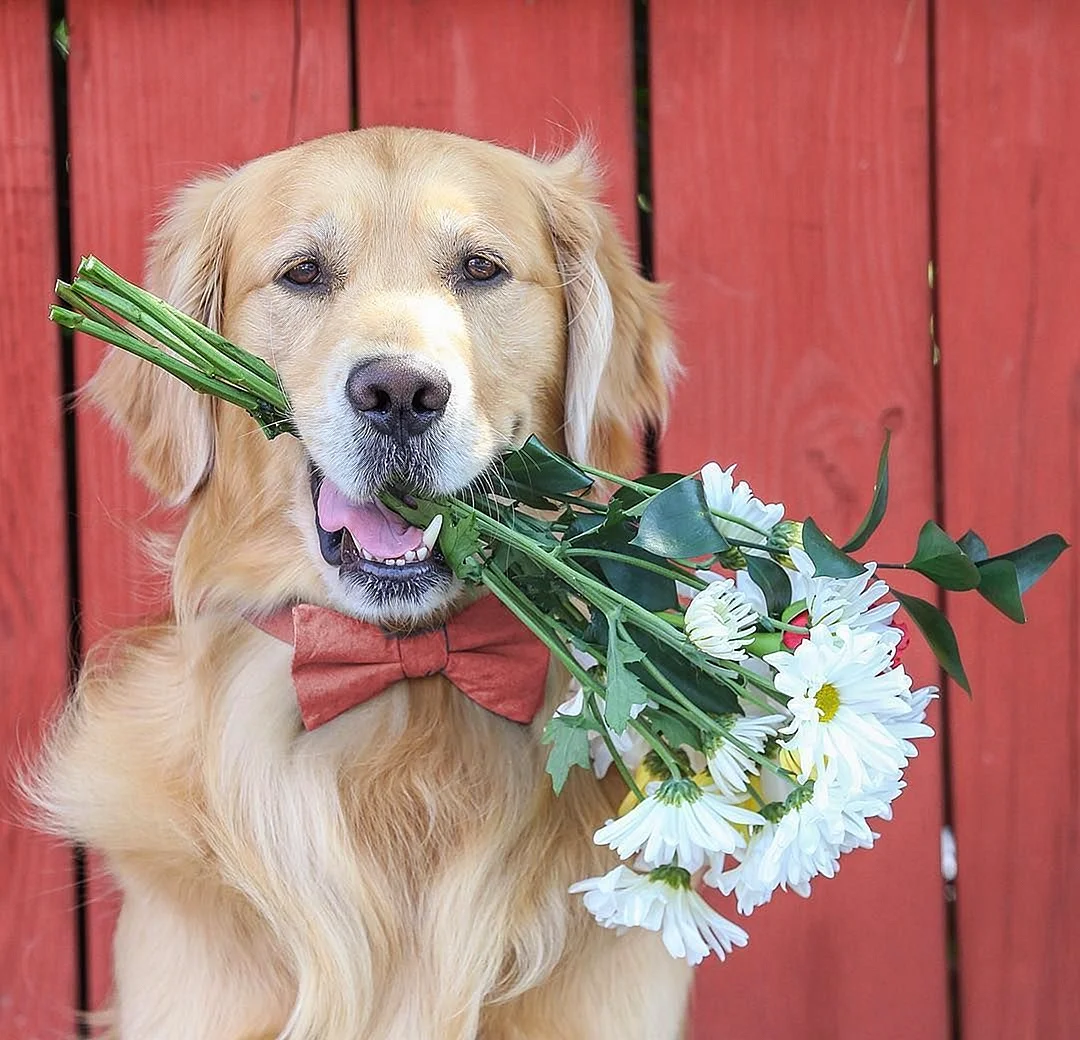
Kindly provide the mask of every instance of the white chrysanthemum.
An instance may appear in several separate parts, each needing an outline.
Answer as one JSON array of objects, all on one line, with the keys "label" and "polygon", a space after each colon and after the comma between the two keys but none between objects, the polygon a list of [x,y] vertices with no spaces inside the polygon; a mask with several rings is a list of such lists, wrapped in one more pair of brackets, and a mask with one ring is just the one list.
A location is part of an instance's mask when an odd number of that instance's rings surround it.
[{"label": "white chrysanthemum", "polygon": [[779,744],[799,756],[801,783],[813,773],[829,787],[835,782],[852,792],[865,786],[869,773],[891,774],[905,765],[904,749],[899,739],[890,733],[877,715],[896,716],[909,708],[902,696],[910,690],[911,680],[901,667],[891,667],[891,647],[873,632],[853,632],[842,625],[834,634],[823,627],[812,628],[810,636],[790,653],[783,651],[767,655],[765,661],[776,669],[775,687],[790,698],[787,706],[794,719],[780,731],[788,737]]},{"label": "white chrysanthemum", "polygon": [[741,661],[747,656],[744,648],[753,640],[758,614],[737,589],[735,581],[729,578],[721,578],[697,593],[687,608],[684,623],[686,635],[696,646],[711,657],[722,660]]},{"label": "white chrysanthemum", "polygon": [[792,601],[805,600],[812,625],[822,624],[834,628],[844,625],[856,631],[888,632],[889,637],[897,643],[901,637],[899,630],[891,629],[890,620],[899,608],[898,601],[882,601],[889,593],[889,586],[883,581],[872,581],[876,570],[876,563],[868,563],[862,573],[849,578],[817,576],[814,562],[804,550],[793,547],[789,553],[794,569],[790,576],[792,581]]},{"label": "white chrysanthemum", "polygon": [[[876,563],[868,563],[862,574],[849,578],[818,576],[813,562],[807,553],[798,547],[792,547],[789,552],[793,568],[787,571],[791,587],[791,603],[805,602],[810,626],[823,625],[833,629],[843,625],[855,631],[873,631],[892,647],[901,641],[903,633],[891,624],[891,619],[899,608],[899,603],[882,599],[889,594],[889,586],[884,581],[872,581],[876,568]],[[746,601],[760,614],[767,614],[765,594],[746,571],[736,573],[736,585]]]},{"label": "white chrysanthemum", "polygon": [[901,742],[905,756],[909,758],[917,756],[918,750],[911,740],[934,736],[934,730],[924,722],[927,709],[931,700],[936,699],[938,692],[937,687],[929,686],[906,694],[902,698],[908,706],[906,711],[898,715],[893,715],[882,719],[883,723],[888,731]]},{"label": "white chrysanthemum", "polygon": [[817,875],[831,877],[835,874],[839,852],[834,839],[836,829],[819,806],[814,803],[809,788],[798,792],[753,835],[746,849],[736,852],[737,866],[724,872],[721,863],[715,862],[705,876],[705,883],[716,887],[725,895],[735,894],[739,912],[747,916],[757,907],[768,902],[776,888],[791,889],[806,898],[810,893],[810,880]]},{"label": "white chrysanthemum", "polygon": [[715,735],[706,744],[707,767],[717,789],[722,796],[733,797],[746,791],[748,774],[758,775],[758,765],[748,752],[762,755],[768,741],[777,735],[780,726],[789,721],[786,715],[775,714],[755,717],[736,715],[725,716],[719,720],[729,739]]},{"label": "white chrysanthemum", "polygon": [[705,498],[709,508],[736,517],[751,526],[714,516],[712,520],[723,536],[763,545],[766,541],[768,532],[783,519],[784,509],[782,503],[767,504],[754,497],[751,488],[744,480],[735,486],[732,475],[735,465],[723,470],[713,461],[702,467],[701,474]]},{"label": "white chrysanthemum", "polygon": [[646,784],[644,799],[622,817],[610,820],[594,834],[594,842],[599,845],[609,845],[623,860],[639,853],[648,867],[659,867],[677,861],[677,865],[693,872],[704,865],[707,853],[731,852],[746,845],[745,829],[765,822],[758,813],[727,802],[716,792],[703,789],[690,779],[667,779]]},{"label": "white chrysanthemum", "polygon": [[684,958],[692,965],[700,963],[711,951],[722,960],[735,946],[744,947],[749,939],[746,932],[714,911],[692,887],[689,872],[679,867],[660,867],[645,876],[621,864],[606,875],[576,883],[570,887],[570,893],[583,893],[585,906],[604,927],[620,929],[639,927],[660,932],[666,948],[673,957]]}]

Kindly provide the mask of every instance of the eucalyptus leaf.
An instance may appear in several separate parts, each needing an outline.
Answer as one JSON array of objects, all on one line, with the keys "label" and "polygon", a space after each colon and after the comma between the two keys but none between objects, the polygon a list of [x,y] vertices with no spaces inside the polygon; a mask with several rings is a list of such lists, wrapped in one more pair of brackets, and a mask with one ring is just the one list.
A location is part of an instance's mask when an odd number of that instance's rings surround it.
[{"label": "eucalyptus leaf", "polygon": [[792,590],[787,571],[773,560],[747,553],[746,560],[749,575],[762,591],[765,597],[769,615],[778,619],[791,602]]},{"label": "eucalyptus leaf", "polygon": [[[624,485],[613,494],[609,502],[617,507],[628,516],[639,516],[647,503],[654,496],[646,494],[634,486]],[[637,478],[634,483],[662,490],[685,478],[683,474],[671,473],[656,473],[645,475]]]},{"label": "eucalyptus leaf", "polygon": [[943,669],[970,695],[970,684],[963,667],[955,634],[947,618],[936,606],[920,598],[892,589],[892,593],[922,632]]},{"label": "eucalyptus leaf", "polygon": [[969,530],[956,541],[962,550],[971,560],[977,564],[989,558],[989,550],[984,540],[973,530]]},{"label": "eucalyptus leaf", "polygon": [[[574,556],[574,561],[596,575],[603,577],[612,588],[650,611],[659,611],[676,608],[679,604],[675,580],[641,567],[604,557]],[[584,514],[576,519],[566,532],[575,550],[592,549],[616,553],[621,556],[661,565],[667,561],[631,543],[635,533],[624,519],[611,523],[594,514]]]},{"label": "eucalyptus leaf", "polygon": [[907,566],[944,588],[955,591],[965,591],[978,587],[980,579],[979,570],[956,542],[932,520],[927,520],[920,532],[915,553]]},{"label": "eucalyptus leaf", "polygon": [[632,543],[661,557],[676,559],[690,559],[725,551],[730,545],[714,524],[705,498],[703,484],[693,477],[685,477],[651,498],[642,511],[637,534]]},{"label": "eucalyptus leaf", "polygon": [[1026,593],[1043,575],[1069,545],[1060,534],[1049,534],[1017,549],[991,557],[990,560],[1008,560],[1015,566],[1021,593]]},{"label": "eucalyptus leaf", "polygon": [[568,459],[546,447],[538,438],[532,436],[519,448],[508,452],[501,457],[499,466],[500,474],[508,481],[526,488],[539,495],[556,494],[566,495],[586,490],[592,486],[593,480]]},{"label": "eucalyptus leaf", "polygon": [[588,730],[579,725],[576,719],[555,714],[547,725],[541,739],[543,743],[552,745],[546,764],[546,770],[551,777],[554,790],[556,794],[560,793],[567,779],[571,768],[575,766],[586,768],[590,767],[590,754]]},{"label": "eucalyptus leaf", "polygon": [[889,481],[888,459],[891,436],[891,431],[886,431],[885,439],[881,450],[872,500],[866,515],[853,535],[842,547],[843,552],[853,552],[863,547],[878,527],[885,515],[888,501]]},{"label": "eucalyptus leaf", "polygon": [[981,579],[978,588],[980,595],[1010,619],[1022,625],[1026,620],[1017,570],[1011,560],[1001,559],[983,561],[977,564]]},{"label": "eucalyptus leaf", "polygon": [[[672,683],[695,706],[711,714],[743,713],[734,691],[700,669],[689,659],[670,646],[646,632],[635,631],[635,641],[645,653],[648,661]],[[640,662],[632,664],[630,668],[648,688],[665,697],[671,696]],[[691,651],[691,657],[697,656]]]},{"label": "eucalyptus leaf", "polygon": [[858,576],[864,572],[864,565],[858,562],[832,543],[812,518],[808,517],[803,524],[803,547],[815,565],[815,573],[820,576],[844,578]]}]

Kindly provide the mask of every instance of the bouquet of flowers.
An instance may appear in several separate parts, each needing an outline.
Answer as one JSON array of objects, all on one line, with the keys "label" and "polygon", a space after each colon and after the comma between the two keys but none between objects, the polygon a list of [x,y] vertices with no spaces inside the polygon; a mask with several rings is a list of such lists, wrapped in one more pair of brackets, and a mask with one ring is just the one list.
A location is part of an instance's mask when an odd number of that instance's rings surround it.
[{"label": "bouquet of flowers", "polygon": [[[698,882],[734,896],[738,913],[748,915],[781,888],[807,896],[814,876],[834,876],[842,854],[874,845],[872,820],[888,820],[917,739],[933,735],[923,718],[937,688],[915,686],[902,661],[910,632],[899,611],[922,632],[947,675],[968,690],[955,634],[935,604],[891,588],[882,572],[911,569],[950,592],[975,591],[1011,620],[1024,622],[1023,595],[1067,547],[1056,533],[996,555],[973,530],[955,540],[931,520],[922,525],[910,560],[887,565],[856,560],[885,515],[889,491],[887,437],[868,513],[853,535],[838,546],[811,518],[790,519],[780,503],[764,503],[732,471],[711,461],[694,474],[661,473],[629,480],[562,457],[534,439],[504,455],[481,483],[456,496],[427,501],[390,488],[380,498],[413,525],[437,530],[437,549],[461,580],[485,586],[542,640],[572,678],[572,696],[554,712],[543,738],[551,746],[547,769],[558,792],[574,767],[619,771],[629,791],[618,813],[594,834],[623,861],[607,874],[572,886],[603,927],[659,930],[670,953],[696,964],[711,952],[721,957],[747,942],[747,932],[711,908],[697,891]],[[269,436],[292,431],[287,398],[272,367],[88,257],[73,283],[58,283],[53,320],[135,353],[202,391],[245,408]]]}]

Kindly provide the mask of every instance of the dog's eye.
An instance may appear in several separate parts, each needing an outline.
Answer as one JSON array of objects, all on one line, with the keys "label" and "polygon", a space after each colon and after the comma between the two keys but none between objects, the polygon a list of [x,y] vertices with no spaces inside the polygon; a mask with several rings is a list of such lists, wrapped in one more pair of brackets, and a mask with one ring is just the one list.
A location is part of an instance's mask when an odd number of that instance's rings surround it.
[{"label": "dog's eye", "polygon": [[303,260],[287,270],[282,276],[289,283],[299,286],[308,286],[314,284],[320,279],[322,272],[319,264],[313,260]]},{"label": "dog's eye", "polygon": [[466,257],[463,263],[463,272],[469,280],[479,282],[490,281],[505,271],[497,262],[486,256],[479,254],[473,254]]}]

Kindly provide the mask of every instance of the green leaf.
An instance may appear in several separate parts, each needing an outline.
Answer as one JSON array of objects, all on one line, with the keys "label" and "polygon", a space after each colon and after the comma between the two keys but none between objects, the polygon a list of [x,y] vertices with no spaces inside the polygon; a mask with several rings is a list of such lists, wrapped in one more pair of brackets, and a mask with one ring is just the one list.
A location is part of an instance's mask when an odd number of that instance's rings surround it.
[{"label": "green leaf", "polygon": [[667,742],[673,748],[677,748],[683,745],[687,745],[697,750],[701,750],[702,739],[700,730],[683,717],[665,709],[659,708],[649,708],[648,713],[648,718],[656,730]]},{"label": "green leaf", "polygon": [[451,570],[462,580],[473,582],[479,581],[480,567],[474,557],[480,552],[482,545],[476,518],[470,515],[458,521],[453,520],[444,513],[444,522],[438,540],[438,546]]},{"label": "green leaf", "polygon": [[550,450],[536,436],[531,436],[522,447],[507,452],[500,458],[499,471],[504,479],[540,495],[553,494],[566,495],[585,490],[592,486],[593,480],[565,457]]},{"label": "green leaf", "polygon": [[547,759],[546,770],[551,777],[554,790],[556,794],[560,793],[573,766],[585,768],[590,767],[590,756],[588,730],[580,725],[577,718],[569,718],[556,714],[548,723],[541,739],[543,743],[552,745]]},{"label": "green leaf", "polygon": [[863,547],[880,524],[886,512],[888,498],[889,480],[888,458],[891,434],[887,429],[880,455],[872,500],[866,515],[853,535],[842,547],[843,552],[853,552]]},{"label": "green leaf", "polygon": [[969,530],[958,539],[957,543],[966,555],[977,564],[989,558],[988,548],[984,540],[973,530]]},{"label": "green leaf", "polygon": [[[699,668],[689,659],[670,646],[651,635],[641,631],[635,631],[634,639],[652,665],[675,687],[697,707],[709,713],[720,715],[732,713],[741,713],[737,698],[733,690]],[[629,667],[649,689],[664,696],[671,696],[644,667],[642,663],[634,663]]]},{"label": "green leaf", "polygon": [[899,592],[893,588],[892,593],[922,632],[940,664],[949,675],[966,691],[970,693],[970,684],[963,667],[955,634],[945,615],[934,605],[917,597]]},{"label": "green leaf", "polygon": [[812,518],[808,517],[804,522],[803,531],[803,547],[815,565],[815,573],[821,576],[845,578],[860,575],[865,570],[864,566],[837,547],[827,537]]},{"label": "green leaf", "polygon": [[984,560],[977,564],[981,579],[978,588],[980,595],[1013,621],[1023,624],[1026,620],[1016,566],[1010,561],[1005,559]]},{"label": "green leaf", "polygon": [[660,557],[679,559],[689,559],[725,551],[730,545],[713,523],[701,482],[693,477],[685,477],[651,498],[642,512],[637,535],[632,543]]},{"label": "green leaf", "polygon": [[1026,593],[1043,575],[1069,545],[1060,534],[1048,534],[1022,547],[990,558],[994,560],[1007,560],[1014,564],[1021,593]]},{"label": "green leaf", "polygon": [[907,566],[944,588],[955,591],[965,591],[978,587],[980,579],[979,570],[957,543],[951,538],[933,520],[927,520],[920,532],[915,553]]},{"label": "green leaf", "polygon": [[639,679],[627,666],[644,659],[644,653],[626,633],[622,623],[609,618],[609,636],[607,649],[605,703],[605,719],[609,727],[616,733],[623,733],[629,721],[631,709],[634,705],[645,703],[649,698],[649,692]]},{"label": "green leaf", "polygon": [[[678,607],[678,595],[674,580],[632,564],[606,558],[578,556],[573,560],[604,580],[613,588],[650,611],[660,611]],[[656,564],[665,564],[667,561],[633,544],[634,531],[625,521],[618,518],[612,523],[594,514],[584,514],[576,519],[567,530],[568,537],[573,539],[573,548],[598,549]]]},{"label": "green leaf", "polygon": [[[644,493],[635,487],[624,485],[617,490],[610,498],[609,503],[618,507],[626,516],[640,516],[648,502],[653,496]],[[636,479],[635,483],[649,487],[662,490],[685,478],[685,475],[676,473],[657,473],[641,476]]]},{"label": "green leaf", "polygon": [[765,597],[769,615],[778,618],[790,604],[792,595],[791,582],[785,569],[774,561],[748,553],[746,557],[747,569],[751,578],[761,589]]}]

